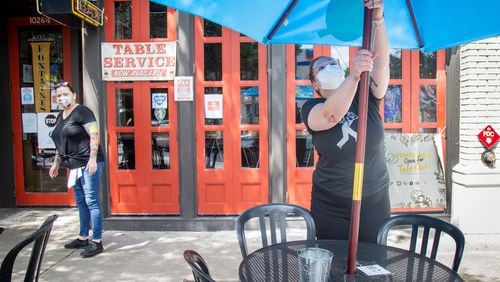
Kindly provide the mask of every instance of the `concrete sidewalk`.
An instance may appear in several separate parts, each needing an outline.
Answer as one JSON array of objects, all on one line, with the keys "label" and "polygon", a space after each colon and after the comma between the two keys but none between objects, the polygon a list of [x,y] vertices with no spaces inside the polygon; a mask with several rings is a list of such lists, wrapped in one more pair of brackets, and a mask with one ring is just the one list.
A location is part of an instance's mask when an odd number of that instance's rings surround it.
[{"label": "concrete sidewalk", "polygon": [[[9,249],[37,228],[47,216],[56,213],[60,216],[55,222],[43,261],[40,281],[175,281],[192,280],[192,274],[182,255],[184,250],[193,249],[200,253],[206,260],[213,276],[218,281],[238,281],[238,268],[241,258],[235,231],[199,232],[163,232],[119,231],[105,230],[103,237],[105,252],[95,257],[84,259],[79,256],[79,250],[65,250],[62,245],[74,238],[78,228],[78,214],[76,208],[19,208],[17,209],[0,209],[0,226],[7,230],[0,236],[0,261],[5,256]],[[466,234],[466,247],[459,273],[467,281],[500,281],[500,234],[480,235]],[[453,240],[443,237],[438,258],[443,264],[450,265],[453,253]],[[401,246],[408,241],[409,234],[406,229],[391,234],[390,239],[392,245]],[[249,238],[249,249],[257,248],[258,244],[258,231],[251,231]],[[292,231],[292,238],[300,239],[305,230],[297,229]],[[14,281],[22,281],[23,269],[16,269]],[[29,254],[26,252],[21,254],[20,259],[26,261]]]}]

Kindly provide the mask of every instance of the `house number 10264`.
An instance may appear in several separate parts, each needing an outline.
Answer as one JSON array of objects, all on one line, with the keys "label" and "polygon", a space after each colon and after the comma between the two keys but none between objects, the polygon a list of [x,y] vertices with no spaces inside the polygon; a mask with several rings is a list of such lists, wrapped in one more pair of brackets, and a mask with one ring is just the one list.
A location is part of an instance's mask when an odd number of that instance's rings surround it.
[{"label": "house number 10264", "polygon": [[42,24],[50,24],[51,22],[50,18],[48,17],[29,17],[29,24],[33,25]]}]

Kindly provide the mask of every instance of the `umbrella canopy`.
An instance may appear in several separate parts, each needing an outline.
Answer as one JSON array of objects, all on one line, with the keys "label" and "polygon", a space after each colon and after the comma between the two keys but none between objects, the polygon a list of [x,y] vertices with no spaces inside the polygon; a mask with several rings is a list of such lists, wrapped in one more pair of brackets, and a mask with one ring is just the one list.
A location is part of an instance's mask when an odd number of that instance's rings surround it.
[{"label": "umbrella canopy", "polygon": [[[344,0],[225,0],[150,0],[153,2],[165,5],[209,20],[237,31],[261,43],[268,44],[277,43],[361,46],[364,8],[362,1]],[[385,0],[384,16],[391,48],[418,49],[427,52],[495,36],[500,35],[500,0]]]}]

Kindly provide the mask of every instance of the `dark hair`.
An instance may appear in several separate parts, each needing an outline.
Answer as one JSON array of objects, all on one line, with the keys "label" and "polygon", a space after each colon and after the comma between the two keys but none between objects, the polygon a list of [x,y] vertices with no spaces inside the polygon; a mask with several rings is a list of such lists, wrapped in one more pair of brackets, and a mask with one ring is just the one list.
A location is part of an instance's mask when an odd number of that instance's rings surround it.
[{"label": "dark hair", "polygon": [[54,86],[54,90],[56,90],[61,87],[67,87],[72,93],[76,93],[75,92],[73,88],[69,82],[65,81],[63,81],[56,83]]},{"label": "dark hair", "polygon": [[[321,56],[314,58],[311,62],[309,68],[309,77],[312,84],[314,83],[315,78],[314,69],[314,65],[316,61],[322,58],[327,57],[325,56]],[[314,88],[314,85],[313,87],[314,91],[321,97],[323,97],[319,91],[319,90]]]},{"label": "dark hair", "polygon": [[313,72],[314,68],[313,67],[315,63],[318,59],[322,58],[322,56],[318,57],[317,57],[312,60],[309,67],[309,76],[311,83],[314,83],[315,76],[314,74],[314,70]]},{"label": "dark hair", "polygon": [[[311,83],[314,83],[315,77],[314,70],[314,66],[317,60],[322,59],[334,60],[335,64],[338,65],[339,65],[339,63],[338,59],[333,59],[332,57],[326,56],[319,56],[317,57],[311,61],[309,68],[309,76]],[[315,90],[317,94],[321,97],[323,97],[319,91],[317,90]]]}]

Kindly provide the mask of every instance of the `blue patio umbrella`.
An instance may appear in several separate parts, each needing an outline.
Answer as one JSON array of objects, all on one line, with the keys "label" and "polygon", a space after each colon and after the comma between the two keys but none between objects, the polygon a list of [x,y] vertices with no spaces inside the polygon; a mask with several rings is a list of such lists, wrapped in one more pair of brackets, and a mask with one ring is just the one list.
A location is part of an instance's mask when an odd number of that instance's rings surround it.
[{"label": "blue patio umbrella", "polygon": [[[187,0],[150,0],[206,19],[244,34],[263,44],[305,44],[358,46],[371,50],[372,30],[372,11],[364,8],[362,0]],[[500,0],[384,0],[384,18],[390,47],[401,49],[413,49],[428,52],[500,35]],[[361,77],[358,127],[353,192],[347,273],[354,274],[357,247],[363,179],[368,91],[368,73],[364,72]]]},{"label": "blue patio umbrella", "polygon": [[[363,31],[363,0],[198,0],[150,0],[198,16],[240,32],[263,44],[281,43],[361,46]],[[384,0],[384,7],[385,22],[391,48],[418,49],[428,52],[481,39],[500,35],[500,0]]]}]

